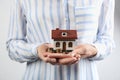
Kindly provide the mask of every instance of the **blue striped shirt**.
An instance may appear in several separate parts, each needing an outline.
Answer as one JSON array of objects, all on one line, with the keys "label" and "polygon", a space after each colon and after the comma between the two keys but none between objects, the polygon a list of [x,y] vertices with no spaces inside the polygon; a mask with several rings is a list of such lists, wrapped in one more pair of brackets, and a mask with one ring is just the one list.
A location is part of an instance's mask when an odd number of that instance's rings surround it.
[{"label": "blue striped shirt", "polygon": [[[110,54],[112,49],[114,45],[113,37],[114,23],[114,0],[11,0],[12,6],[11,4],[10,24],[7,43],[7,48],[11,59],[20,62],[27,62],[27,67],[24,75],[23,80],[99,80],[96,65],[96,61],[104,59],[106,56]],[[40,45],[44,43],[53,43],[53,41],[51,38],[51,30],[57,28],[70,30],[68,29],[76,29],[77,31],[78,36],[78,40],[76,41],[77,45],[85,43],[87,43],[95,46],[98,51],[97,55],[94,57],[85,59],[81,59],[77,64],[69,65],[53,65],[44,62],[40,59],[38,57],[36,48]]]}]

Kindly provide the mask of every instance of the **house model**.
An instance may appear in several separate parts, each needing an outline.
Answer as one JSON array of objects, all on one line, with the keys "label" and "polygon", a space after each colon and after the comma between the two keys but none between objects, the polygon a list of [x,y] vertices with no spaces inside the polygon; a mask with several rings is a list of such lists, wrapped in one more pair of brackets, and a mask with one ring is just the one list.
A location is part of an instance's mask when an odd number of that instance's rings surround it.
[{"label": "house model", "polygon": [[75,41],[77,38],[77,31],[75,30],[61,30],[58,28],[55,29],[57,30],[52,30],[52,38],[54,41],[54,46],[53,51],[56,53],[60,53],[58,52],[63,53],[67,53],[72,51],[75,45]]}]

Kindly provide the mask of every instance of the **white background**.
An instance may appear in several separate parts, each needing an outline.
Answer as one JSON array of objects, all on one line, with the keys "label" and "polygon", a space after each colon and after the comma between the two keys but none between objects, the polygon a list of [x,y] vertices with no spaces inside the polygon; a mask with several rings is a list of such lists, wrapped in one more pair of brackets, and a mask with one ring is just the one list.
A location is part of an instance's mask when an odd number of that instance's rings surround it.
[{"label": "white background", "polygon": [[[24,75],[25,69],[25,63],[21,63],[23,64],[10,60],[10,57],[9,59],[8,54],[6,50],[6,44],[5,44],[7,36],[8,31],[9,19],[9,13],[10,1],[12,0],[0,0],[0,80],[21,80],[23,75]],[[120,0],[116,0],[115,17],[115,31],[114,38],[116,43],[116,47],[112,54],[104,60],[98,62],[98,70],[100,78],[100,80],[120,80],[120,26],[119,28],[120,22],[120,8],[119,10],[120,4],[119,6]]]}]

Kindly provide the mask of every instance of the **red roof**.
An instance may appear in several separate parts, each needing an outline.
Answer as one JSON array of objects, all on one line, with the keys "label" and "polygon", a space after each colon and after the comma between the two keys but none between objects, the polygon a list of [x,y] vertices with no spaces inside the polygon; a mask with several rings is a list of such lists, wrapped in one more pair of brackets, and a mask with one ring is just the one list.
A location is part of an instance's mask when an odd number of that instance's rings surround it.
[{"label": "red roof", "polygon": [[63,41],[65,40],[69,41],[67,40],[73,40],[77,39],[77,31],[75,30],[59,30],[59,28],[55,29],[57,30],[52,30],[52,39],[57,40]]}]

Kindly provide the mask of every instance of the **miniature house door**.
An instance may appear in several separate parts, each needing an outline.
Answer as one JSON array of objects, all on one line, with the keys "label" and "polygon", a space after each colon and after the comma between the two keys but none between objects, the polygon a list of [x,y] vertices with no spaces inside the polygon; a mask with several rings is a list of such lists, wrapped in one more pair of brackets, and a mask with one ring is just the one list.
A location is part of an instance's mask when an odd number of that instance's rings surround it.
[{"label": "miniature house door", "polygon": [[66,42],[63,42],[63,51],[66,51]]}]

